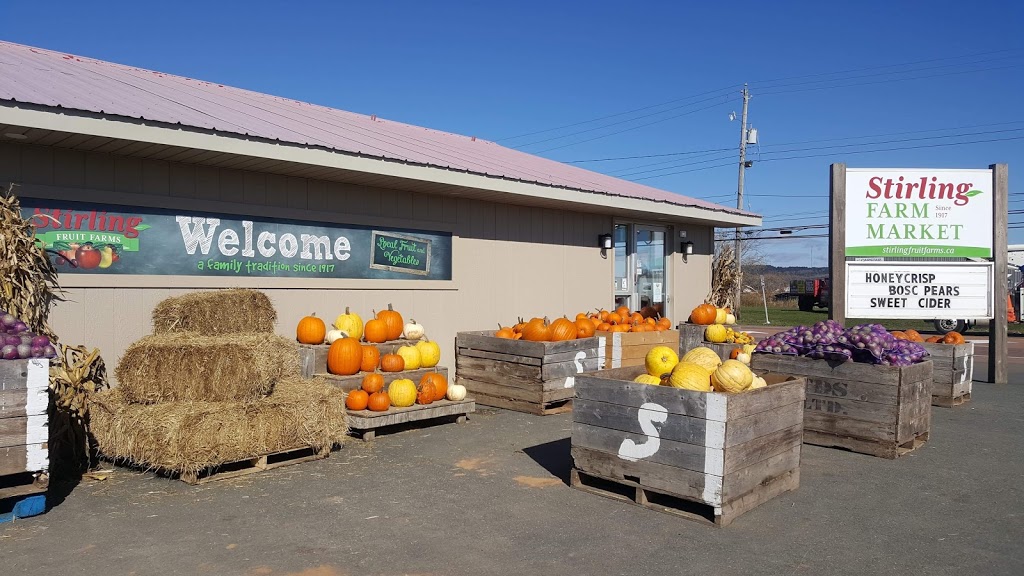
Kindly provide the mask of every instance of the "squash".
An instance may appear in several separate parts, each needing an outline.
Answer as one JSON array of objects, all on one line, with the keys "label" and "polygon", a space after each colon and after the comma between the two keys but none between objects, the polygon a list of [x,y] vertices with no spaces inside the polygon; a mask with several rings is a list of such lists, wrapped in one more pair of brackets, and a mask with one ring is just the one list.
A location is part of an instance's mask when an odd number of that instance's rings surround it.
[{"label": "squash", "polygon": [[576,338],[588,338],[593,336],[595,332],[596,326],[589,318],[584,318],[578,319],[574,323],[577,330]]},{"label": "squash", "polygon": [[417,323],[414,319],[410,319],[410,322],[405,324],[403,331],[404,338],[411,340],[418,340],[424,337],[425,331],[422,325]]},{"label": "squash", "polygon": [[369,394],[365,391],[361,389],[357,389],[349,392],[347,395],[345,404],[347,409],[352,410],[364,410],[367,408],[369,400]]},{"label": "squash", "polygon": [[449,386],[446,394],[446,398],[451,401],[463,401],[466,397],[466,389],[464,385],[458,384],[454,384]]},{"label": "squash", "polygon": [[322,319],[316,317],[314,313],[302,318],[297,325],[296,332],[296,337],[298,342],[304,344],[322,344],[326,335],[326,326]]},{"label": "squash", "polygon": [[412,380],[406,379],[396,379],[389,384],[388,389],[388,395],[392,405],[398,407],[408,407],[413,405],[416,401],[418,392],[415,384]]},{"label": "squash", "polygon": [[737,348],[733,348],[730,352],[729,359],[736,359],[739,354],[743,352],[743,349],[739,347],[735,347]]},{"label": "squash", "polygon": [[376,319],[366,322],[364,335],[367,342],[376,343],[382,343],[388,340],[387,335],[387,325],[382,320]]},{"label": "squash", "polygon": [[381,357],[380,366],[381,370],[385,372],[399,372],[405,369],[405,362],[403,357],[396,354],[386,354]]},{"label": "squash", "polygon": [[716,308],[716,313],[715,324],[725,324],[727,319],[728,314],[724,308]]},{"label": "squash", "polygon": [[721,365],[722,361],[719,355],[713,350],[709,348],[701,346],[693,349],[689,351],[681,358],[681,362],[688,362],[697,364],[705,368],[709,374],[714,371],[717,367]]},{"label": "squash", "polygon": [[745,365],[750,366],[751,360],[751,355],[746,353],[739,353],[735,359],[741,362]]},{"label": "squash", "polygon": [[387,309],[376,313],[376,319],[381,320],[385,323],[387,340],[396,340],[401,337],[404,326],[403,319],[400,313],[394,310],[390,302]]},{"label": "squash", "polygon": [[729,325],[735,325],[736,321],[736,319],[735,315],[731,313],[727,313],[725,319],[724,324]]},{"label": "squash", "polygon": [[384,388],[384,378],[382,374],[378,373],[370,373],[365,375],[361,383],[361,389],[370,394],[380,391]]},{"label": "squash", "polygon": [[390,396],[382,390],[378,390],[377,392],[370,394],[368,404],[368,409],[372,411],[385,411],[389,409],[391,405]]},{"label": "squash", "polygon": [[767,387],[767,384],[763,377],[754,375],[752,379],[751,385],[748,387],[747,391],[756,389],[761,388]]},{"label": "squash", "polygon": [[421,356],[417,347],[410,345],[404,345],[397,349],[396,354],[404,359],[404,370],[416,370],[420,368],[421,362]]},{"label": "squash", "polygon": [[704,303],[694,308],[691,313],[690,317],[690,321],[695,324],[702,325],[708,325],[713,323],[717,315],[717,310],[712,304]]},{"label": "squash", "polygon": [[353,375],[359,372],[362,359],[362,351],[360,342],[354,338],[349,337],[337,340],[331,344],[328,350],[327,361],[327,368],[329,373],[341,375]]},{"label": "squash", "polygon": [[376,345],[369,344],[362,345],[361,361],[359,369],[364,372],[373,372],[378,367],[380,359],[380,352]]},{"label": "squash", "polygon": [[564,317],[555,320],[550,327],[551,337],[551,341],[563,341],[574,340],[577,338],[578,328],[573,322]]},{"label": "squash", "polygon": [[526,325],[523,331],[523,340],[532,341],[551,341],[551,329],[546,319],[539,319],[535,318]]},{"label": "squash", "polygon": [[724,343],[728,336],[728,332],[724,325],[716,323],[708,326],[705,331],[705,339],[710,342],[715,343]]},{"label": "squash", "polygon": [[420,352],[420,368],[432,368],[440,362],[441,351],[439,346],[436,342],[428,340],[422,340],[416,343],[415,348]]},{"label": "squash", "polygon": [[638,375],[636,378],[634,378],[633,382],[638,383],[650,385],[661,385],[661,378],[647,373]]},{"label": "squash", "polygon": [[714,390],[719,392],[734,393],[741,392],[746,389],[751,385],[753,378],[753,374],[749,368],[741,362],[734,360],[727,360],[711,374],[711,383]]},{"label": "squash", "polygon": [[657,346],[649,350],[645,357],[645,367],[648,374],[659,378],[666,374],[671,373],[679,361],[676,351],[667,346]]},{"label": "squash", "polygon": [[684,361],[679,363],[671,373],[667,379],[666,384],[671,387],[702,392],[707,392],[711,391],[711,385],[709,372],[703,366],[689,362]]},{"label": "squash", "polygon": [[952,330],[942,338],[941,342],[945,344],[964,344],[965,340],[963,336],[958,332]]},{"label": "squash", "polygon": [[345,332],[338,329],[331,329],[326,332],[325,340],[327,344],[333,344],[333,342],[339,339],[344,338],[350,336]]},{"label": "squash", "polygon": [[436,390],[432,381],[426,380],[422,380],[417,390],[416,401],[417,404],[426,405],[433,402]]},{"label": "squash", "polygon": [[345,313],[340,315],[335,319],[334,326],[337,329],[358,340],[362,338],[364,325],[361,317],[357,314],[351,313],[348,307],[345,307]]},{"label": "squash", "polygon": [[438,401],[444,399],[446,396],[448,385],[446,377],[442,374],[435,372],[428,372],[421,377],[420,383],[421,387],[425,382],[430,382],[434,387],[435,392],[434,394],[433,401]]}]

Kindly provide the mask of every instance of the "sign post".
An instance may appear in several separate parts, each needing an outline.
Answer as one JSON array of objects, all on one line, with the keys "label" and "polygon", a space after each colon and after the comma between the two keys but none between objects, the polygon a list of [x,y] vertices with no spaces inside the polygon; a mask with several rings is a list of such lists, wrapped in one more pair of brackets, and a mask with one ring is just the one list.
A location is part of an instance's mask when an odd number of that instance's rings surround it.
[{"label": "sign post", "polygon": [[1007,300],[1006,296],[1007,282],[1008,239],[1007,235],[1008,213],[1008,166],[1004,164],[990,165],[994,195],[994,201],[992,206],[994,262],[996,285],[993,320],[989,325],[988,383],[1008,383],[1007,348]]}]

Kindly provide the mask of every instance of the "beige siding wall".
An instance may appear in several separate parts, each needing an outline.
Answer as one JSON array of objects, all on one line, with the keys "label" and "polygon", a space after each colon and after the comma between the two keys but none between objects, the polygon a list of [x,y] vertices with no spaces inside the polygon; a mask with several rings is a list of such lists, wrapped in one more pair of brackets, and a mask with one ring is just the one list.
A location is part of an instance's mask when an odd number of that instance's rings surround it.
[{"label": "beige siding wall", "polygon": [[[65,342],[99,346],[111,367],[130,343],[151,331],[150,312],[162,298],[192,290],[243,284],[267,291],[279,310],[278,333],[291,337],[298,318],[311,312],[331,319],[347,306],[365,317],[391,302],[407,318],[416,318],[442,346],[444,365],[453,366],[454,338],[457,331],[489,329],[522,316],[570,314],[611,304],[612,259],[603,259],[596,245],[598,234],[611,232],[611,217],[349,185],[255,172],[117,156],[110,154],[0,143],[0,183],[10,181],[22,184],[20,194],[71,200],[210,211],[255,216],[272,216],[353,224],[389,226],[448,231],[453,234],[453,280],[448,282],[248,278],[242,279],[194,277],[63,275],[69,301],[57,305],[51,322]],[[696,251],[684,264],[679,254],[672,254],[673,309],[687,311],[705,295],[709,278],[711,229],[693,226],[687,229]]]}]

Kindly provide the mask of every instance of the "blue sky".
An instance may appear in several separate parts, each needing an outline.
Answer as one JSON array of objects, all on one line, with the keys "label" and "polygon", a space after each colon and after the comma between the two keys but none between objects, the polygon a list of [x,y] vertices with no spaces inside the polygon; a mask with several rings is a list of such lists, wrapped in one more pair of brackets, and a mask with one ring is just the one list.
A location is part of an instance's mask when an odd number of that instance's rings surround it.
[{"label": "blue sky", "polygon": [[[1015,169],[1024,157],[1024,34],[1024,3],[1010,2],[749,2],[662,2],[248,2],[4,2],[0,7],[3,39],[217,82],[501,142],[560,162],[690,152],[694,154],[579,164],[679,193],[735,206],[738,123],[729,121],[728,112],[741,110],[739,84],[751,83],[750,123],[759,130],[760,146],[748,150],[756,165],[746,172],[746,207],[764,215],[767,228],[826,223],[828,164],[842,161],[853,167],[982,168],[1001,161],[1011,165],[1011,210],[1024,208],[1024,188]],[[827,265],[826,239],[783,239],[760,243],[769,261],[779,265]],[[1010,230],[1010,243],[1024,243],[1023,228]],[[617,114],[604,120],[522,136]],[[1024,222],[1024,215],[1010,215],[1010,222]]]}]

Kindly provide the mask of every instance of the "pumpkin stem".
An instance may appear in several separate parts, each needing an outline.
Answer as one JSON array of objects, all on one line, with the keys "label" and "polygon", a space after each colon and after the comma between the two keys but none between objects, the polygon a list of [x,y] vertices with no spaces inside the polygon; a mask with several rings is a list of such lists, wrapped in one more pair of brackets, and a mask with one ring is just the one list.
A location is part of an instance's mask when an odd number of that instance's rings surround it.
[{"label": "pumpkin stem", "polygon": [[388,309],[389,311],[393,311],[393,308],[391,303],[388,304]]}]

